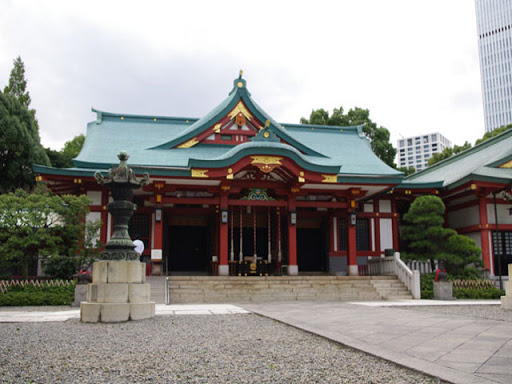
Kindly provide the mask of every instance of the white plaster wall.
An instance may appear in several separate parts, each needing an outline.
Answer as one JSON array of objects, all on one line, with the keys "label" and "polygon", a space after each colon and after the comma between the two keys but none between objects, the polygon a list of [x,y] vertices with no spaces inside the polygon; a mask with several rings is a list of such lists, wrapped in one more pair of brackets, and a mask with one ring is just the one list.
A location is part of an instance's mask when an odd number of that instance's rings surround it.
[{"label": "white plaster wall", "polygon": [[[512,204],[497,204],[496,209],[497,207],[498,221],[498,226],[501,224],[512,224],[512,215],[509,214],[509,209],[512,208]],[[491,224],[495,224],[495,217],[494,204],[487,204],[487,208],[488,222]]]},{"label": "white plaster wall", "polygon": [[[89,212],[86,217],[86,221],[90,221],[93,222],[99,220],[101,220],[101,213],[99,212]],[[96,244],[97,241],[99,241],[100,237],[99,238],[100,231],[98,231],[98,236],[92,239],[92,243],[95,244]]]},{"label": "white plaster wall", "polygon": [[366,212],[373,212],[373,204],[364,204],[363,211]]},{"label": "white plaster wall", "polygon": [[380,221],[380,235],[381,249],[377,251],[382,251],[386,249],[390,249],[393,248],[392,224],[392,219],[386,218],[385,219],[381,218]]},{"label": "white plaster wall", "polygon": [[379,203],[379,212],[384,213],[390,213],[392,212],[391,207],[391,201],[389,200],[380,200]]},{"label": "white plaster wall", "polygon": [[91,201],[92,202],[91,205],[101,205],[101,200],[102,192],[100,191],[87,191],[87,196]]},{"label": "white plaster wall", "polygon": [[473,206],[475,207],[470,207],[454,211],[448,213],[448,226],[453,229],[475,225],[479,225],[479,210],[478,206]]},{"label": "white plaster wall", "polygon": [[480,248],[481,248],[481,237],[479,232],[475,232],[466,234],[465,235],[475,241],[476,245]]}]

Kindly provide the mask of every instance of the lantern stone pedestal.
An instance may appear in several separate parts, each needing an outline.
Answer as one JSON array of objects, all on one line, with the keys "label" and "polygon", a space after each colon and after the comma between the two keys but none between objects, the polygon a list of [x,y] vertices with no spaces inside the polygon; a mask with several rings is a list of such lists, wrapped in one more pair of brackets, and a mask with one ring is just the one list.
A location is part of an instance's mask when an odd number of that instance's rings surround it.
[{"label": "lantern stone pedestal", "polygon": [[118,167],[109,170],[107,179],[99,172],[95,172],[95,177],[99,183],[110,189],[114,201],[107,205],[107,209],[112,216],[114,223],[113,234],[105,246],[105,250],[101,255],[102,260],[93,263],[92,283],[87,286],[87,301],[80,304],[80,317],[82,322],[96,323],[101,322],[119,322],[151,318],[155,316],[155,303],[150,301],[150,285],[146,283],[145,270],[145,264],[139,261],[139,256],[134,250],[134,245],[128,233],[128,226],[130,218],[136,209],[136,205],[131,202],[134,190],[149,182],[149,177],[146,173],[141,181],[137,180],[131,168],[127,167],[128,154],[123,150],[118,156],[120,163]]},{"label": "lantern stone pedestal", "polygon": [[118,322],[151,318],[155,316],[155,303],[150,301],[150,284],[145,283],[145,264],[135,261],[104,260],[93,263],[93,282],[88,285],[87,296],[87,302],[81,302],[81,322]]},{"label": "lantern stone pedestal", "polygon": [[[501,296],[501,305],[503,309],[512,311],[512,280],[510,280],[505,282],[505,288],[506,294],[505,296]],[[508,264],[509,280],[512,276],[512,264]]]}]

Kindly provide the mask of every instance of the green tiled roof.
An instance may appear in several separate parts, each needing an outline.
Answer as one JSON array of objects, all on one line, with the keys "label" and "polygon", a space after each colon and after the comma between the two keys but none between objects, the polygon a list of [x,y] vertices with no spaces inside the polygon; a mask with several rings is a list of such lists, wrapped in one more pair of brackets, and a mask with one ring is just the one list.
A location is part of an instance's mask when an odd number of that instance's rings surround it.
[{"label": "green tiled roof", "polygon": [[402,183],[401,188],[412,188],[417,187],[422,184],[429,185],[451,189],[472,180],[487,181],[502,183],[508,183],[512,182],[512,169],[502,168],[497,168],[501,165],[512,159],[512,130],[509,130],[461,153],[444,160],[406,178]]},{"label": "green tiled roof", "polygon": [[[36,171],[43,173],[53,173],[62,174],[94,169],[105,170],[118,163],[117,154],[122,150],[126,150],[130,155],[129,164],[136,169],[151,169],[151,174],[190,174],[191,167],[222,167],[235,162],[242,157],[251,154],[272,154],[288,156],[303,168],[318,172],[337,173],[344,177],[363,178],[373,183],[397,183],[404,177],[402,173],[388,166],[373,153],[369,141],[362,134],[362,126],[352,127],[337,127],[278,123],[267,114],[253,101],[247,89],[245,79],[235,79],[233,88],[226,99],[209,113],[200,119],[179,117],[143,116],[96,111],[98,119],[88,124],[86,139],[81,152],[74,160],[75,169],[52,171],[51,168],[35,167]],[[274,137],[281,139],[269,140],[256,139],[236,146],[207,144],[200,143],[189,148],[175,148],[179,145],[195,137],[227,115],[241,99],[249,111],[261,122],[270,121],[269,129]]]}]

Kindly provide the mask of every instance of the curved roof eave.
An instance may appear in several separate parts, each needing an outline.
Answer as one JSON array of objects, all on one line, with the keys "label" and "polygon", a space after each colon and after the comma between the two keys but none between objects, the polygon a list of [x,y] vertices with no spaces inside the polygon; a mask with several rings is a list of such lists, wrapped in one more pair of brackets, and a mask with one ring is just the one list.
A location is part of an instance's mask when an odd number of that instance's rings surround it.
[{"label": "curved roof eave", "polygon": [[232,165],[244,157],[252,155],[263,155],[284,156],[290,158],[303,168],[315,172],[320,172],[334,174],[338,174],[340,170],[341,166],[337,166],[322,164],[317,164],[313,163],[307,159],[295,148],[287,144],[275,143],[248,142],[238,145],[223,155],[213,159],[195,159],[191,158],[189,161],[189,168],[205,167],[212,168],[223,168]]}]

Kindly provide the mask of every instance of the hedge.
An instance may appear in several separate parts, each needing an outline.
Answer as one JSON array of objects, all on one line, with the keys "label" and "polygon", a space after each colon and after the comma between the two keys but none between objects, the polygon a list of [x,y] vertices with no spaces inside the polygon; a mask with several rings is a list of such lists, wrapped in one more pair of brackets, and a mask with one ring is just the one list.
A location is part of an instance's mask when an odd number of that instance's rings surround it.
[{"label": "hedge", "polygon": [[3,293],[0,293],[0,306],[36,306],[59,305],[70,305],[74,300],[74,294],[75,286],[74,282],[50,282],[47,284],[36,283],[29,281],[24,281],[20,282],[9,282],[7,286],[4,285]]}]

